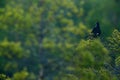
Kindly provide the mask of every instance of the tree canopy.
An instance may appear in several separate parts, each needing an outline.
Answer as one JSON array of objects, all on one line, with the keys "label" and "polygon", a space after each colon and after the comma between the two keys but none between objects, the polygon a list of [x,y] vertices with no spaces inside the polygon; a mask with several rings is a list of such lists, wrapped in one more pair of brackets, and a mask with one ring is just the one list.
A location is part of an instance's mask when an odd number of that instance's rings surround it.
[{"label": "tree canopy", "polygon": [[[0,0],[0,80],[119,80],[120,78],[120,38],[120,27],[119,29],[120,21],[120,11],[119,6],[120,0],[114,0],[111,1],[107,0],[75,0]],[[97,21],[99,21],[101,30],[101,36],[94,38],[88,38],[91,34],[92,29]]]}]

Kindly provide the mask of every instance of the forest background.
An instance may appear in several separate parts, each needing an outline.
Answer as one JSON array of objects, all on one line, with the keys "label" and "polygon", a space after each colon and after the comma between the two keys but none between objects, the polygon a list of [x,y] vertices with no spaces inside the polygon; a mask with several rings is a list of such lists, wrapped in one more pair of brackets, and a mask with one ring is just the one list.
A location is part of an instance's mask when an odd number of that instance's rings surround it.
[{"label": "forest background", "polygon": [[[120,8],[120,0],[0,0],[0,80],[120,80]],[[90,32],[95,25],[96,21],[100,21],[100,26],[102,33],[100,37],[92,39],[93,40],[89,39]]]}]

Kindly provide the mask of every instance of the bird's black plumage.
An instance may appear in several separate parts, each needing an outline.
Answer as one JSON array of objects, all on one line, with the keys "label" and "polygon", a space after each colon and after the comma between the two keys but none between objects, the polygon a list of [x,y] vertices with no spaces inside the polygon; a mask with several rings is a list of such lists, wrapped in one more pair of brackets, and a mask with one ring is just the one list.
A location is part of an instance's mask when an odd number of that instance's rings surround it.
[{"label": "bird's black plumage", "polygon": [[92,30],[92,32],[91,32],[94,38],[100,36],[101,32],[100,26],[98,21],[95,26]]}]

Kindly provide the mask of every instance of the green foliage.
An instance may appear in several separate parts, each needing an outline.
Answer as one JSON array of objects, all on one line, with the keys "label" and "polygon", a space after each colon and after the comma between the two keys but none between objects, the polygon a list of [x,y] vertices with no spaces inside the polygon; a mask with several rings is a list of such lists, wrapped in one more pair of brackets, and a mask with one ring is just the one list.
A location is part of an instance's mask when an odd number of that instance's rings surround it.
[{"label": "green foliage", "polygon": [[1,65],[0,69],[2,72],[6,72],[7,75],[8,73],[10,77],[10,74],[14,73],[16,70],[19,70],[17,69],[21,67],[19,67],[22,63],[22,61],[18,61],[25,58],[29,56],[30,55],[26,54],[25,53],[19,42],[11,42],[5,39],[5,40],[0,42],[0,56],[1,60],[0,61]]},{"label": "green foliage", "polygon": [[5,7],[5,5],[7,1],[8,0],[0,0],[0,8],[1,8]]},{"label": "green foliage", "polygon": [[[87,66],[85,67],[90,67],[99,68],[105,64],[103,63],[107,63],[105,62],[109,60],[108,51],[103,45],[100,41],[99,39],[97,40],[86,40],[88,41],[81,40],[81,42],[79,43],[77,48],[76,49],[78,53],[78,55],[76,55],[75,59],[79,58],[77,59],[79,60],[84,64],[80,64],[84,66],[84,67]],[[107,56],[107,60],[106,58]],[[75,61],[76,63],[76,60]]]},{"label": "green foliage", "polygon": [[115,60],[116,66],[120,66],[120,56],[118,56]]},{"label": "green foliage", "polygon": [[26,70],[24,70],[19,72],[18,72],[13,75],[13,80],[26,80],[29,74]]},{"label": "green foliage", "polygon": [[0,80],[12,80],[4,74],[0,74]]},{"label": "green foliage", "polygon": [[[120,12],[118,4],[116,1],[100,0],[101,1],[95,0],[52,0],[54,1],[48,0],[14,0],[10,1],[2,0],[0,2],[0,17],[0,73],[5,73],[0,75],[3,80],[11,80],[7,77],[9,77],[13,80],[34,80],[41,79],[43,75],[44,79],[45,80],[103,80],[119,80],[119,72],[120,60],[119,56],[120,51],[119,47],[120,43],[120,32],[117,30],[115,30],[111,33],[114,28],[113,26],[114,24],[118,30],[118,26],[116,24],[120,21],[118,17]],[[90,34],[91,30],[90,28],[94,27],[94,23],[97,21],[100,21],[100,25],[102,30],[102,34],[100,38],[91,39],[93,40],[88,39]],[[105,44],[106,38],[111,35],[108,39],[108,44]]]},{"label": "green foliage", "polygon": [[120,54],[120,47],[119,49],[120,45],[120,32],[119,31],[115,29],[110,37],[108,37],[108,45],[107,45],[111,53],[110,54],[111,59],[110,64],[110,65],[113,69],[111,70],[116,73],[115,74],[119,77],[117,78],[120,79],[119,75],[120,75],[119,71],[118,73],[119,69],[120,61],[120,57],[119,52]]},{"label": "green foliage", "polygon": [[119,47],[120,43],[120,32],[118,30],[114,30],[111,37],[108,38],[109,42],[108,47],[109,45],[110,50],[112,50],[114,54],[116,54],[117,55],[120,51],[120,47],[119,49],[120,45]]}]

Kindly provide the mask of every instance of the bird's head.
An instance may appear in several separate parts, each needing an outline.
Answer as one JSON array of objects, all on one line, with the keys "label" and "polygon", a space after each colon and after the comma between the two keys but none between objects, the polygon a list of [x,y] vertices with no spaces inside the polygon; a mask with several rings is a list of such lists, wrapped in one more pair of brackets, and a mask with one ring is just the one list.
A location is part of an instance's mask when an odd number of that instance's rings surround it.
[{"label": "bird's head", "polygon": [[99,22],[96,22],[97,25],[99,25]]},{"label": "bird's head", "polygon": [[96,27],[100,28],[99,27],[99,22],[96,22]]}]

